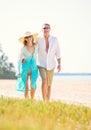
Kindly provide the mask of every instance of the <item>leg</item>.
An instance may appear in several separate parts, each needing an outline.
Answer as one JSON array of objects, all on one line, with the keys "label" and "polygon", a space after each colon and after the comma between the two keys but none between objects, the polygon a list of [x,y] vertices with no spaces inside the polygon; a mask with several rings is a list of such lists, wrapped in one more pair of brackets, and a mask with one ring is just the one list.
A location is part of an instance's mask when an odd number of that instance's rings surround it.
[{"label": "leg", "polygon": [[46,74],[47,76],[47,86],[48,84],[47,89],[47,100],[49,101],[50,100],[51,92],[51,87],[53,78],[54,70],[55,69],[51,70],[47,70]]},{"label": "leg", "polygon": [[46,94],[47,86],[46,73],[46,69],[42,67],[39,66],[38,69],[39,67],[39,71],[42,82],[41,86],[42,96],[44,101],[47,99]]},{"label": "leg", "polygon": [[24,97],[27,98],[28,98],[28,79],[27,77],[26,86],[26,90],[24,94]]},{"label": "leg", "polygon": [[47,95],[46,96],[47,92],[46,94],[47,86],[46,80],[42,80],[42,86],[41,84],[42,94],[43,99],[44,101],[48,98],[46,97]]},{"label": "leg", "polygon": [[31,99],[34,99],[35,91],[36,90],[32,88],[32,83],[31,85],[32,80],[32,76],[30,74],[30,89],[31,87],[30,93]]},{"label": "leg", "polygon": [[34,99],[35,91],[36,90],[31,87],[30,96],[31,94],[31,99]]},{"label": "leg", "polygon": [[30,76],[30,80],[31,92],[30,90],[31,99],[34,99],[34,97],[37,85],[36,86],[36,82],[38,77],[38,69],[36,69],[32,71]]},{"label": "leg", "polygon": [[50,99],[51,91],[51,86],[48,86],[47,89],[47,101],[51,100]]}]

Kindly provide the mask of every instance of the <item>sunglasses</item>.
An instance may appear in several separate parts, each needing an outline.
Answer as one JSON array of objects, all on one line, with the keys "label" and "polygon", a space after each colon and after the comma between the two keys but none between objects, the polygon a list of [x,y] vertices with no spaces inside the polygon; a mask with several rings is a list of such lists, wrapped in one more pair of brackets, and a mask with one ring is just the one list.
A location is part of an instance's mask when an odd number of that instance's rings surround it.
[{"label": "sunglasses", "polygon": [[42,28],[45,29],[51,29],[48,27],[44,27],[46,28]]}]

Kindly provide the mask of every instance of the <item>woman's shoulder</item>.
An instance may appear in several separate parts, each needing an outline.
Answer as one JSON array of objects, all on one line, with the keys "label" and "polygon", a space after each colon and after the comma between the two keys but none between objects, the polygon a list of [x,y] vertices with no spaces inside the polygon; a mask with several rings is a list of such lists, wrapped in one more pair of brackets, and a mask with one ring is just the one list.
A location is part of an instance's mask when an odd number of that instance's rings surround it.
[{"label": "woman's shoulder", "polygon": [[25,46],[21,48],[20,53],[20,54],[24,54],[26,51],[26,47]]},{"label": "woman's shoulder", "polygon": [[26,46],[25,46],[21,48],[21,51],[25,51],[26,50]]}]

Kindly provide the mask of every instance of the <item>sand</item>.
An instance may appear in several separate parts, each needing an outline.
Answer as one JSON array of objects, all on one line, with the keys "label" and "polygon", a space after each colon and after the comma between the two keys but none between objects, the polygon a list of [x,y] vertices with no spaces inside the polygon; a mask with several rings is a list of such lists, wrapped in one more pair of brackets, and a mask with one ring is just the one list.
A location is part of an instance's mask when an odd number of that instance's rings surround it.
[{"label": "sand", "polygon": [[[66,103],[75,104],[87,106],[91,108],[91,82],[89,81],[75,81],[77,82],[71,81],[73,82],[65,81],[61,81],[55,80],[54,82],[53,80],[51,95],[51,101],[60,101]],[[16,82],[16,80],[0,80],[0,96],[8,97],[19,98],[24,98],[24,94],[21,92],[17,92],[15,88]],[[41,81],[37,81],[37,87],[38,85],[35,95],[35,99],[38,100],[42,100],[41,87]]]}]

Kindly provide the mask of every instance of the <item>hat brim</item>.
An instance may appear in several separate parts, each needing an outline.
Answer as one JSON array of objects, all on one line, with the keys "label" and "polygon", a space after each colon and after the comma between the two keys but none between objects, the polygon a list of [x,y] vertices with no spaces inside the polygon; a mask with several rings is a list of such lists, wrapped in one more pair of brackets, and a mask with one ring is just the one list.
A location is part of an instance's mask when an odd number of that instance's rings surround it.
[{"label": "hat brim", "polygon": [[19,38],[19,41],[22,43],[24,43],[25,37],[29,36],[33,36],[34,41],[36,41],[37,37],[38,37],[38,33],[35,33],[30,35],[24,36]]}]

